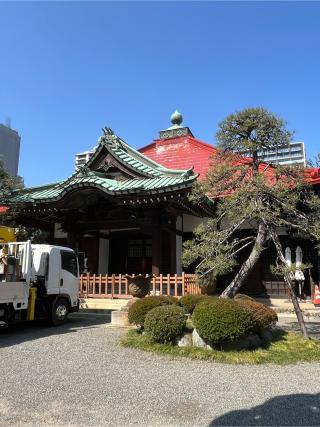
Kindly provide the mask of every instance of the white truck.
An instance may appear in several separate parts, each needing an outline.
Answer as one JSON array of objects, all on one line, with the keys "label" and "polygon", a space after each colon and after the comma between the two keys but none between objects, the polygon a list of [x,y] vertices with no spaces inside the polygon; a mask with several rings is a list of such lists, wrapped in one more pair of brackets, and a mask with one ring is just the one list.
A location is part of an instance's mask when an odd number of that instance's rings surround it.
[{"label": "white truck", "polygon": [[14,242],[2,244],[0,251],[0,322],[7,324],[19,321],[43,319],[49,320],[51,324],[56,325],[64,323],[67,319],[69,312],[79,311],[79,269],[77,257],[73,250],[65,247],[42,244],[32,244],[28,242]]}]

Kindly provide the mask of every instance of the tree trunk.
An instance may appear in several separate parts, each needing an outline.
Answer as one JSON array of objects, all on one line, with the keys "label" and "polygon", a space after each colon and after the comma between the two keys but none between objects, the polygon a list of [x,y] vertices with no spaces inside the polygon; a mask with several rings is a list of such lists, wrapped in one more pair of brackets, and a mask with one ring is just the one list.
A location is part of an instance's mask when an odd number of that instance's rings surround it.
[{"label": "tree trunk", "polygon": [[223,292],[219,297],[226,298],[231,297],[235,295],[239,290],[259,259],[261,254],[265,248],[265,244],[267,240],[268,236],[268,230],[265,224],[261,223],[258,228],[258,233],[253,247],[251,252],[249,256],[240,269],[233,280],[227,288]]},{"label": "tree trunk", "polygon": [[[309,338],[308,334],[304,320],[303,314],[300,308],[299,303],[293,289],[292,279],[290,273],[286,273],[284,276],[285,282],[289,291],[290,296],[292,301],[297,318],[302,334],[305,339]],[[281,244],[278,236],[274,230],[273,230],[271,234],[272,239],[275,245],[279,259],[280,259],[284,266],[286,266],[286,261],[284,256],[282,250]]]}]

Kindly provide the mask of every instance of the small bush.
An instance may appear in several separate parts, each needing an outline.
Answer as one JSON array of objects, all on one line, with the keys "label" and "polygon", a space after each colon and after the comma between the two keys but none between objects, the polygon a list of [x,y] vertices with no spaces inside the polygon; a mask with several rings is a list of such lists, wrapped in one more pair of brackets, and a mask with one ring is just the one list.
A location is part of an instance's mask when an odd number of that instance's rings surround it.
[{"label": "small bush", "polygon": [[195,307],[192,318],[194,326],[201,337],[210,341],[215,344],[219,344],[223,342],[229,342],[236,341],[241,338],[251,334],[257,329],[255,317],[252,312],[252,311],[239,304],[233,299],[211,298],[199,303],[199,304]]},{"label": "small bush", "polygon": [[272,309],[252,299],[237,298],[236,301],[237,303],[250,310],[253,314],[256,320],[257,327],[257,331],[261,331],[262,329],[270,327],[274,325],[278,320],[276,312]]},{"label": "small bush", "polygon": [[163,305],[155,308],[148,312],[145,319],[145,330],[152,340],[152,341],[162,343],[167,343],[175,341],[182,333],[184,329],[186,320],[184,310],[180,307],[173,305]]},{"label": "small bush", "polygon": [[238,295],[237,293],[234,297],[235,300],[241,300],[239,299],[244,300],[255,301],[254,298],[251,297],[247,295],[238,293]]},{"label": "small bush", "polygon": [[154,308],[163,305],[167,305],[176,304],[179,302],[176,298],[169,296],[149,296],[151,297],[146,297],[136,301],[133,305],[129,308],[128,317],[129,322],[137,325],[143,328],[144,324],[145,318],[148,312]]},{"label": "small bush", "polygon": [[196,305],[202,301],[209,297],[202,295],[186,295],[182,297],[181,297],[179,301],[179,305],[184,308],[187,313],[192,314]]},{"label": "small bush", "polygon": [[160,296],[156,298],[160,298],[163,303],[163,305],[170,304],[175,305],[179,305],[179,299],[175,297],[168,295],[166,296]]}]

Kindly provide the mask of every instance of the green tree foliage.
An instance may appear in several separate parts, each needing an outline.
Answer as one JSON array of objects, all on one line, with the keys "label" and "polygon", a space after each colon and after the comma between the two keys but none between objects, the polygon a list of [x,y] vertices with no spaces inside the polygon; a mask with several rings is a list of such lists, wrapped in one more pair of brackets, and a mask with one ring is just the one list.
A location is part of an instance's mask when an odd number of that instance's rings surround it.
[{"label": "green tree foliage", "polygon": [[[18,241],[30,240],[34,243],[42,243],[46,241],[48,237],[46,232],[42,230],[35,228],[26,227],[18,224],[14,205],[10,205],[10,210],[6,213],[1,215],[1,224],[14,228],[16,228],[16,237]],[[4,166],[0,160],[0,204],[5,206],[8,200],[13,193],[15,191],[23,189],[24,185],[22,177],[13,177],[9,175]]]},{"label": "green tree foliage", "polygon": [[308,166],[311,167],[315,167],[320,168],[320,153],[319,153],[312,159],[308,160]]},{"label": "green tree foliage", "polygon": [[253,159],[253,168],[257,170],[258,160],[258,151],[288,146],[292,137],[292,133],[286,129],[286,122],[264,108],[248,108],[230,115],[225,118],[219,125],[219,129],[216,135],[216,138],[221,148],[227,151],[249,151]]},{"label": "green tree foliage", "polygon": [[[212,274],[221,275],[232,271],[237,263],[238,254],[246,248],[251,250],[249,255],[230,284],[221,295],[225,297],[233,296],[237,293],[257,262],[271,238],[277,249],[279,264],[285,264],[277,231],[282,226],[291,233],[298,233],[316,241],[320,240],[320,199],[305,182],[304,170],[294,167],[273,166],[257,161],[259,148],[278,147],[288,144],[292,134],[285,129],[285,122],[263,108],[251,108],[228,116],[219,126],[217,137],[221,151],[212,158],[211,166],[204,181],[197,183],[190,197],[194,202],[199,201],[205,193],[217,202],[213,217],[196,229],[194,239],[184,245],[183,263],[188,266],[191,262],[197,262],[196,272],[201,276]],[[251,151],[253,158],[248,160],[232,152],[233,149]],[[290,275],[286,275],[286,281],[290,280]],[[243,234],[243,229],[247,229],[247,233]]]},{"label": "green tree foliage", "polygon": [[1,201],[5,201],[11,195],[14,190],[21,189],[23,188],[23,181],[21,177],[13,177],[9,175],[4,166],[1,160],[0,163],[0,199]]}]

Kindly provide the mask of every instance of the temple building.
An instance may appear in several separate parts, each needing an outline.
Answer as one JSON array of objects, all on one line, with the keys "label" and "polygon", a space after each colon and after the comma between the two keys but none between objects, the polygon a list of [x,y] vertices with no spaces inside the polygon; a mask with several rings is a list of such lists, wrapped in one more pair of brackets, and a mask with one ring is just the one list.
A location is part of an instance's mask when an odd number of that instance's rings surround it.
[{"label": "temple building", "polygon": [[[198,176],[192,168],[184,169],[168,168],[157,163],[149,157],[134,149],[113,133],[110,128],[105,128],[95,151],[86,164],[80,167],[70,178],[58,183],[25,189],[14,196],[11,201],[19,212],[18,221],[23,225],[37,227],[47,230],[50,234],[50,242],[75,248],[82,257],[85,269],[99,274],[140,273],[144,274],[175,273],[182,274],[181,257],[183,239],[192,233],[193,228],[213,211],[213,202],[208,198],[200,205],[194,205],[188,199],[188,193]],[[181,137],[180,133],[186,131],[191,135],[189,130],[180,126],[181,116],[177,114],[172,117],[173,124],[169,131],[171,137]],[[161,141],[165,141],[163,135]]]},{"label": "temple building", "polygon": [[[80,165],[72,176],[60,182],[21,190],[11,198],[10,203],[16,211],[18,222],[23,225],[40,228],[49,231],[49,243],[70,246],[78,251],[82,271],[98,274],[174,274],[181,275],[183,270],[181,260],[183,241],[191,238],[195,227],[212,215],[216,203],[206,196],[200,204],[191,203],[188,196],[195,181],[204,177],[210,165],[210,158],[217,152],[216,148],[195,138],[190,129],[182,124],[182,115],[176,111],[171,117],[171,127],[159,132],[159,138],[137,151],[116,135],[110,128],[105,128],[99,142],[84,165]],[[269,269],[270,262],[275,256],[271,250],[266,250],[248,281],[248,293],[279,295],[285,293],[283,280],[273,277]],[[300,245],[307,261],[313,263],[318,270],[318,255],[308,243],[301,240]],[[310,174],[310,183],[320,187],[320,170],[314,169]],[[291,244],[289,236],[284,233],[281,237],[284,247]],[[231,278],[226,276],[218,280],[221,289]],[[185,272],[193,272],[191,265]],[[310,290],[311,275],[308,284]]]}]

